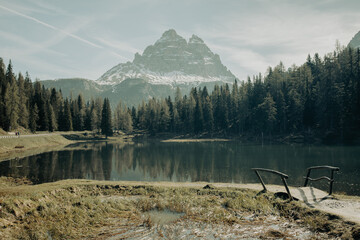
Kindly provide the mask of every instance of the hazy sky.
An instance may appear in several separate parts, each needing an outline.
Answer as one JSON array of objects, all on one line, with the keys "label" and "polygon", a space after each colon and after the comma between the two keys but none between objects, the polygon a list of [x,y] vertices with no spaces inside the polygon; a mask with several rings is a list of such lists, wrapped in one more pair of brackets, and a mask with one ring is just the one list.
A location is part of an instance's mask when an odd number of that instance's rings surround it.
[{"label": "hazy sky", "polygon": [[136,52],[142,53],[146,46],[153,44],[167,30],[172,28],[187,40],[193,33],[202,38],[212,51],[220,55],[222,61],[238,78],[243,79],[259,72],[264,73],[268,66],[275,66],[282,60],[286,67],[304,62],[308,54],[312,55],[317,52],[321,55],[334,51],[336,39],[345,46],[360,29],[360,0],[291,0],[287,1],[275,0],[267,1],[245,0],[96,0],[0,0],[0,55],[7,65],[11,58],[16,73],[28,71],[33,79],[52,79],[74,77],[97,79],[106,71],[121,62],[132,61]]}]

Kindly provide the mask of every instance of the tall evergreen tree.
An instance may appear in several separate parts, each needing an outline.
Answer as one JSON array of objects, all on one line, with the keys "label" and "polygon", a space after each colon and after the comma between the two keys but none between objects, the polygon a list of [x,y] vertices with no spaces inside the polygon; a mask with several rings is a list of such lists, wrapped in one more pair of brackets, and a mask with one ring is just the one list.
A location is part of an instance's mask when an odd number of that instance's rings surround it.
[{"label": "tall evergreen tree", "polygon": [[211,101],[209,96],[206,96],[204,104],[203,117],[204,115],[204,129],[209,132],[212,133],[214,129],[214,121],[212,105]]},{"label": "tall evergreen tree", "polygon": [[6,87],[6,79],[5,74],[6,70],[5,69],[5,65],[2,58],[0,58],[0,128],[4,128],[5,124],[5,104],[4,100]]},{"label": "tall evergreen tree", "polygon": [[29,100],[28,100],[30,96],[28,95],[27,94],[25,83],[25,80],[21,73],[19,73],[18,78],[18,92],[19,100],[18,105],[19,111],[18,124],[23,127],[26,128],[28,128],[29,118],[28,105],[29,107]]},{"label": "tall evergreen tree", "polygon": [[29,127],[31,131],[31,132],[35,133],[37,128],[37,122],[39,117],[38,113],[39,114],[38,108],[36,104],[36,103],[30,108],[29,123]]},{"label": "tall evergreen tree", "polygon": [[112,136],[113,133],[112,128],[112,117],[110,105],[109,100],[108,98],[105,98],[103,104],[102,110],[101,127],[102,135],[103,133],[106,137],[111,136]]},{"label": "tall evergreen tree", "polygon": [[71,131],[73,130],[72,121],[71,109],[70,104],[68,99],[66,98],[64,103],[63,116],[62,121],[63,131]]},{"label": "tall evergreen tree", "polygon": [[49,129],[47,129],[51,132],[55,132],[53,131],[57,130],[57,123],[55,113],[51,104],[50,103],[49,99],[46,104],[47,110],[48,121]]},{"label": "tall evergreen tree", "polygon": [[117,106],[114,113],[114,127],[118,130],[122,130],[128,132],[132,131],[133,129],[133,123],[130,110],[129,110],[123,105],[121,101],[120,101]]},{"label": "tall evergreen tree", "polygon": [[196,106],[195,105],[194,116],[194,132],[197,134],[202,132],[204,127],[204,122],[203,109],[201,99],[200,97],[197,97]]},{"label": "tall evergreen tree", "polygon": [[19,111],[19,98],[18,87],[15,81],[11,82],[8,82],[4,98],[5,106],[5,117],[6,121],[5,130],[13,130],[17,128],[18,126],[18,121],[20,112]]}]

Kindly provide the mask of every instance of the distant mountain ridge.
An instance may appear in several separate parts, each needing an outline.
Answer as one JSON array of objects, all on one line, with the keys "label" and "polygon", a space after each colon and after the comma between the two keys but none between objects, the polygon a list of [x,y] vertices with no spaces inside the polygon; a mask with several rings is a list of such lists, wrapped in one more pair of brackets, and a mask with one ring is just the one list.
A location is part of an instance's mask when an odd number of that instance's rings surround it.
[{"label": "distant mountain ridge", "polygon": [[109,89],[105,87],[100,85],[94,81],[92,80],[80,78],[68,78],[68,79],[46,80],[40,82],[47,88],[53,87],[59,90],[61,89],[62,92],[65,97],[67,97],[71,95],[75,96],[79,94],[81,92],[85,98],[85,99],[89,99],[92,97],[100,96],[105,90]]},{"label": "distant mountain ridge", "polygon": [[152,45],[148,46],[144,51],[142,55],[136,52],[133,62],[121,63],[112,68],[101,76],[97,81],[99,84],[112,85],[119,83],[128,78],[138,78],[146,80],[151,84],[165,84],[175,86],[181,84],[191,84],[195,86],[202,82],[211,82],[220,81],[232,83],[236,78],[221,62],[219,55],[213,53],[204,42],[202,39],[195,35],[192,35],[188,42],[182,37],[177,34],[175,30],[171,29],[163,33],[162,37]]},{"label": "distant mountain ridge", "polygon": [[349,43],[349,46],[355,48],[360,48],[360,30],[352,39]]}]

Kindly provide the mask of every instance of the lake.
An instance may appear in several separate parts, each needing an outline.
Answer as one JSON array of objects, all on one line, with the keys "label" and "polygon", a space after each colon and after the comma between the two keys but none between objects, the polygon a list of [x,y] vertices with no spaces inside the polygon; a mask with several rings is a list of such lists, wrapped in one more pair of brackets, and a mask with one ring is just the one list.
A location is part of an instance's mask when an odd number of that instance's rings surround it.
[{"label": "lake", "polygon": [[[360,196],[360,146],[313,146],[269,145],[249,145],[234,141],[226,142],[201,142],[181,143],[171,142],[165,143],[152,141],[133,144],[85,143],[70,145],[60,151],[48,152],[28,157],[0,162],[0,176],[27,177],[35,183],[41,183],[67,179],[123,180],[138,181],[170,181],[179,182],[196,181],[242,183],[258,183],[257,177],[251,168],[257,167],[274,169],[289,175],[288,183],[292,186],[301,186],[304,182],[303,178],[306,174],[306,168],[319,165],[328,165],[340,167],[340,172],[335,175],[334,192]],[[265,183],[282,184],[278,176],[263,173]],[[325,182],[312,183],[314,186],[327,191],[329,183]],[[328,171],[321,170],[318,176],[328,174]],[[317,177],[317,173],[311,176]]]}]

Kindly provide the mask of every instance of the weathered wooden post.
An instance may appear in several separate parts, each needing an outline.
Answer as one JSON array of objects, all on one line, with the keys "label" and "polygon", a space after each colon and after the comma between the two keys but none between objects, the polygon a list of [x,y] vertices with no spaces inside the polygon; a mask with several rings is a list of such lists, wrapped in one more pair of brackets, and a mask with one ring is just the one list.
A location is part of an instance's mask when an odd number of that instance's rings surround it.
[{"label": "weathered wooden post", "polygon": [[252,168],[252,170],[254,170],[260,181],[263,187],[265,192],[267,191],[266,187],[258,171],[262,171],[272,173],[280,176],[285,187],[285,188],[290,200],[293,200],[292,196],[288,187],[286,180],[288,177],[289,176],[285,174],[278,171],[273,170],[269,169],[259,168]]}]

